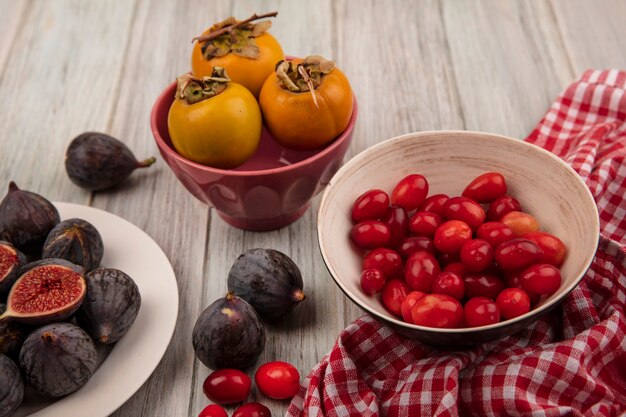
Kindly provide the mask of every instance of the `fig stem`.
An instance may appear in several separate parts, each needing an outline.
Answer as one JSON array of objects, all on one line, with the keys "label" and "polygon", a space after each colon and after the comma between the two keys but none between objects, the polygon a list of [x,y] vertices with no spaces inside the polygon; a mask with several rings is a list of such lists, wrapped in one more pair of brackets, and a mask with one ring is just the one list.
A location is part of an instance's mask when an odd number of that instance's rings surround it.
[{"label": "fig stem", "polygon": [[307,298],[302,290],[297,290],[293,293],[293,297],[294,301],[300,302],[305,300]]},{"label": "fig stem", "polygon": [[11,181],[9,185],[9,192],[12,192],[20,190],[14,181]]},{"label": "fig stem", "polygon": [[150,166],[156,162],[156,158],[155,157],[151,157],[143,161],[137,163],[137,168],[145,168]]},{"label": "fig stem", "polygon": [[235,295],[233,292],[229,291],[226,296],[226,300],[230,302],[231,301],[234,299]]},{"label": "fig stem", "polygon": [[216,38],[226,33],[231,33],[235,29],[247,23],[264,18],[271,17],[276,17],[278,13],[277,11],[272,12],[260,15],[254,14],[245,20],[239,21],[231,25],[204,35],[197,36],[192,39],[192,43],[198,41],[199,43],[208,41]]}]

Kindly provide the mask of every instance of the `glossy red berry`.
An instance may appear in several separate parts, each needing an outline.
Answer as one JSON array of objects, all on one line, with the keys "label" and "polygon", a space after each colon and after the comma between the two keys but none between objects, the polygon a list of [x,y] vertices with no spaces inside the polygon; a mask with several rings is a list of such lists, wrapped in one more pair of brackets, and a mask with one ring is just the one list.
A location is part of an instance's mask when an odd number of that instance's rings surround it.
[{"label": "glossy red berry", "polygon": [[434,244],[435,248],[444,253],[456,253],[460,252],[462,245],[472,239],[472,230],[465,222],[457,220],[450,220],[445,222],[436,230],[434,238]]},{"label": "glossy red berry", "polygon": [[410,291],[404,281],[397,279],[392,279],[385,284],[382,291],[382,297],[383,305],[391,312],[395,315],[401,317],[401,306]]},{"label": "glossy red berry", "polygon": [[404,321],[408,323],[413,323],[412,315],[411,310],[415,303],[421,298],[427,294],[420,291],[413,291],[408,294],[404,300],[401,305],[401,315]]},{"label": "glossy red berry", "polygon": [[472,230],[476,230],[485,220],[485,213],[482,207],[477,202],[465,197],[452,197],[444,204],[444,214],[446,219],[451,220],[459,220],[465,222]]},{"label": "glossy red berry", "polygon": [[390,240],[390,229],[387,225],[378,221],[368,220],[357,224],[352,227],[350,234],[352,241],[359,247],[363,249],[373,249],[387,246]]},{"label": "glossy red berry", "polygon": [[430,292],[434,278],[439,274],[440,270],[439,263],[432,253],[425,251],[419,251],[414,253],[408,258],[405,269],[405,280],[409,289],[415,291]]},{"label": "glossy red berry", "polygon": [[391,205],[388,209],[385,215],[380,221],[387,224],[390,230],[390,240],[388,246],[394,248],[396,248],[408,234],[409,217],[405,209],[396,205]]},{"label": "glossy red berry", "polygon": [[478,238],[487,241],[493,248],[497,248],[499,245],[516,237],[511,229],[503,223],[499,222],[487,222],[479,226],[476,233]]},{"label": "glossy red berry", "polygon": [[203,390],[208,399],[218,404],[224,405],[242,402],[247,398],[250,392],[251,384],[250,378],[242,371],[235,369],[220,369],[208,375],[203,384]]},{"label": "glossy red berry", "polygon": [[444,218],[444,206],[449,198],[446,194],[436,194],[435,195],[429,196],[419,208],[419,211],[431,212],[440,216]]},{"label": "glossy red berry", "polygon": [[432,293],[437,294],[446,294],[460,301],[464,297],[465,287],[463,277],[452,272],[442,272],[433,280]]},{"label": "glossy red berry", "polygon": [[464,277],[468,272],[465,266],[462,262],[454,262],[448,264],[443,268],[443,272],[449,272],[454,273],[460,276],[460,277]]},{"label": "glossy red berry", "polygon": [[424,236],[414,236],[405,238],[402,242],[398,247],[398,251],[401,256],[406,259],[413,253],[420,250],[425,250],[429,252],[433,253],[435,249],[433,243],[432,239]]},{"label": "glossy red berry", "polygon": [[530,240],[538,246],[542,250],[543,254],[541,258],[541,262],[550,264],[559,267],[562,265],[566,252],[566,248],[563,242],[557,237],[548,233],[539,231],[535,232],[530,232],[523,235],[523,238]]},{"label": "glossy red berry", "polygon": [[499,322],[500,318],[500,313],[497,305],[493,300],[483,297],[475,297],[467,301],[464,307],[465,321],[467,327],[478,327],[493,324]]},{"label": "glossy red berry", "polygon": [[377,293],[381,291],[385,284],[386,280],[385,276],[381,270],[376,268],[372,268],[368,269],[364,269],[361,274],[360,280],[360,284],[362,289],[364,293],[368,295],[372,295]]},{"label": "glossy red berry", "polygon": [[288,363],[279,361],[267,363],[259,367],[255,375],[255,381],[258,388],[264,395],[270,398],[280,400],[292,398],[298,392],[300,384],[300,376],[298,370],[292,365]]},{"label": "glossy red berry", "polygon": [[429,187],[426,178],[418,174],[412,174],[401,179],[392,191],[391,199],[392,203],[401,206],[408,212],[414,210],[418,207],[423,204],[427,196]]},{"label": "glossy red berry", "polygon": [[212,404],[207,406],[199,413],[198,417],[228,417],[226,410],[222,407],[216,404]]},{"label": "glossy red berry", "polygon": [[363,260],[363,270],[375,268],[380,270],[386,279],[399,278],[403,278],[403,262],[401,257],[397,252],[387,248],[377,248],[368,253]]},{"label": "glossy red berry", "polygon": [[503,216],[512,211],[522,211],[519,201],[512,197],[508,195],[503,195],[491,203],[487,211],[486,215],[487,221],[499,221]]},{"label": "glossy red berry", "polygon": [[536,244],[529,240],[520,238],[515,238],[499,245],[494,252],[495,259],[500,267],[506,271],[515,270],[525,268],[540,261],[543,254],[541,250]]},{"label": "glossy red berry", "polygon": [[233,417],[271,417],[271,412],[269,408],[264,405],[257,402],[250,402],[243,405],[236,409],[232,416]]},{"label": "glossy red berry", "polygon": [[416,301],[411,311],[414,324],[422,326],[441,328],[455,328],[459,327],[463,319],[463,308],[459,301],[454,298],[444,294],[428,294]]},{"label": "glossy red berry", "polygon": [[531,215],[523,212],[517,211],[511,211],[502,217],[500,221],[509,227],[517,237],[520,237],[527,233],[531,232],[535,232],[539,230],[540,226],[538,221]]},{"label": "glossy red berry", "polygon": [[462,196],[469,198],[479,203],[489,203],[504,195],[507,191],[507,187],[505,179],[503,175],[497,172],[487,172],[474,179],[463,191]]},{"label": "glossy red berry", "polygon": [[557,291],[561,284],[561,275],[559,269],[549,264],[537,264],[529,267],[520,273],[520,282],[524,290],[530,293],[542,295],[549,295]]},{"label": "glossy red berry", "polygon": [[410,231],[415,235],[420,236],[424,236],[432,238],[437,228],[443,223],[443,219],[439,215],[429,212],[421,212],[421,211],[414,214],[410,221],[409,226]]},{"label": "glossy red berry", "polygon": [[465,295],[467,298],[480,297],[486,297],[495,300],[496,296],[505,288],[503,281],[499,278],[497,276],[484,273],[469,273],[464,277],[465,289]]},{"label": "glossy red berry", "polygon": [[506,288],[497,296],[496,303],[501,315],[505,319],[511,319],[523,315],[530,311],[531,302],[529,296],[523,289],[515,288]]},{"label": "glossy red berry", "polygon": [[384,191],[377,189],[367,191],[356,199],[353,205],[351,215],[353,223],[358,223],[367,220],[378,220],[386,214],[390,200],[388,195]]},{"label": "glossy red berry", "polygon": [[466,267],[468,271],[475,272],[483,271],[489,267],[493,259],[493,250],[491,246],[487,241],[480,239],[474,239],[464,243],[459,254],[462,262]]}]

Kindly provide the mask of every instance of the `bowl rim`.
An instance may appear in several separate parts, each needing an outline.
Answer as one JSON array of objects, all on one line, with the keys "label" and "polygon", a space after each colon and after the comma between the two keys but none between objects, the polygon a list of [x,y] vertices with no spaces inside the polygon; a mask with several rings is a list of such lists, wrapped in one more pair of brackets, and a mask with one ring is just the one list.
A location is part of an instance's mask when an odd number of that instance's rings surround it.
[{"label": "bowl rim", "polygon": [[[570,165],[554,154],[538,146],[525,141],[497,134],[477,131],[461,130],[434,130],[408,133],[385,140],[362,151],[345,163],[335,174],[324,191],[318,210],[317,223],[318,246],[325,265],[335,283],[349,299],[370,314],[379,319],[410,330],[442,334],[469,334],[482,331],[499,329],[544,313],[550,310],[563,300],[580,282],[584,277],[589,269],[594,258],[599,244],[600,232],[599,217],[595,200],[591,192],[581,177]],[[417,325],[405,322],[391,315],[384,315],[366,305],[362,304],[343,284],[336,271],[327,258],[327,252],[322,242],[322,235],[321,230],[323,210],[327,206],[330,192],[333,188],[334,179],[342,175],[354,165],[374,154],[380,149],[391,145],[396,142],[400,142],[410,139],[418,139],[431,136],[447,136],[450,135],[464,135],[475,139],[481,137],[488,136],[494,139],[518,144],[522,147],[543,153],[567,170],[582,185],[589,202],[593,204],[596,215],[593,219],[594,228],[599,232],[594,251],[589,254],[579,275],[563,291],[561,295],[521,316],[485,326],[461,328],[436,328]]]},{"label": "bowl rim", "polygon": [[[190,160],[177,153],[171,146],[167,144],[161,135],[157,126],[157,115],[159,108],[164,105],[175,92],[178,83],[174,81],[165,88],[159,95],[153,104],[150,116],[150,120],[151,130],[158,147],[179,162],[199,170],[223,176],[244,177],[269,175],[287,172],[313,163],[332,153],[343,144],[342,143],[350,137],[355,127],[358,114],[358,106],[356,98],[353,92],[353,110],[347,126],[341,134],[337,137],[331,143],[314,154],[304,159],[293,164],[275,168],[259,170],[249,170],[241,171],[215,168],[200,164]],[[265,123],[261,127],[265,130]]]}]

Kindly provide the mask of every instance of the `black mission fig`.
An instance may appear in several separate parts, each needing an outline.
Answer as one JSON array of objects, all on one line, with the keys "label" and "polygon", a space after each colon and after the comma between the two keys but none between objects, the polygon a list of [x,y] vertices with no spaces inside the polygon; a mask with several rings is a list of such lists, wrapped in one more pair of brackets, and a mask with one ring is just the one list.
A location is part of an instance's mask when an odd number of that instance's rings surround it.
[{"label": "black mission fig", "polygon": [[251,304],[261,317],[267,320],[274,320],[284,315],[305,299],[302,277],[299,268],[288,256],[276,250],[258,248],[249,250],[238,257],[231,269],[228,276],[228,289]]},{"label": "black mission fig", "polygon": [[20,250],[28,255],[38,256],[45,240],[51,229],[60,222],[60,217],[56,208],[45,198],[35,193],[19,189],[15,183],[11,181],[7,194],[0,204],[0,239],[7,240]]},{"label": "black mission fig", "polygon": [[10,243],[5,241],[0,240],[0,300],[3,300],[8,293],[12,286],[19,276],[20,269],[26,262],[26,257]]},{"label": "black mission fig", "polygon": [[72,218],[61,222],[54,227],[50,232],[44,243],[42,253],[42,258],[58,258],[65,259],[75,264],[83,266],[87,271],[91,271],[99,266],[104,252],[102,239],[100,234],[96,228],[90,223],[84,220],[76,218]]},{"label": "black mission fig", "polygon": [[75,316],[78,324],[89,333],[92,338],[101,343],[108,344],[114,343],[124,336],[136,319],[141,305],[141,298],[138,287],[132,278],[123,272],[115,269],[99,268],[88,273],[86,277],[87,285],[87,296]]},{"label": "black mission fig", "polygon": [[95,132],[85,132],[72,140],[66,152],[65,166],[69,178],[77,185],[85,189],[92,191],[104,190],[115,186],[124,181],[135,169],[149,167],[157,160],[153,157],[149,158],[141,162],[137,161],[130,149],[122,142],[106,134]]},{"label": "black mission fig", "polygon": [[86,384],[95,371],[97,362],[97,354],[95,344],[86,332],[76,325],[69,323],[57,323],[44,326],[33,331],[26,339],[20,353],[19,364],[26,383],[32,387],[40,394],[49,397],[59,397],[67,395],[77,390]]},{"label": "black mission fig", "polygon": [[193,347],[199,360],[208,367],[214,369],[233,368],[242,370],[250,366],[258,359],[263,350],[266,338],[265,331],[255,310],[245,301],[229,292],[226,297],[218,299],[203,311],[195,324],[192,337]]},{"label": "black mission fig", "polygon": [[22,402],[24,395],[24,384],[18,366],[10,359],[0,353],[0,417],[7,417],[12,415]]},{"label": "black mission fig", "polygon": [[[0,320],[0,353],[7,356],[12,359],[17,360],[22,345],[29,331],[28,327],[5,318],[5,319]],[[6,311],[6,304],[0,304],[0,315]]]},{"label": "black mission fig", "polygon": [[7,299],[7,309],[4,314],[0,315],[0,320],[6,319],[30,325],[39,325],[61,321],[69,318],[79,308],[85,297],[87,288],[84,276],[84,268],[62,259],[45,259],[29,263],[22,268],[21,275],[12,287]]}]

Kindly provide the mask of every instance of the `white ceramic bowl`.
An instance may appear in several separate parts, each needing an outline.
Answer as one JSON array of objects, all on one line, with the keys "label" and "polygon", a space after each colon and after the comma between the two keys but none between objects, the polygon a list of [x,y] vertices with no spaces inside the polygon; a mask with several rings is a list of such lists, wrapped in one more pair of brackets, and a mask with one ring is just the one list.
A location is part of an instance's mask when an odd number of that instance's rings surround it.
[{"label": "white ceramic bowl", "polygon": [[[352,301],[375,317],[394,327],[405,335],[427,343],[442,345],[472,344],[501,338],[526,327],[555,306],[580,282],[590,265],[597,247],[599,235],[599,219],[594,199],[582,180],[571,167],[554,155],[536,146],[514,139],[487,133],[461,131],[439,131],[414,133],[394,138],[367,149],[350,160],[333,177],[323,196],[318,215],[318,238],[322,256],[331,275],[339,287]],[[567,246],[567,255],[561,270],[563,282],[559,290],[524,316],[480,328],[438,329],[408,324],[386,311],[379,296],[367,296],[360,288],[360,273],[363,253],[350,241],[349,232],[352,225],[350,216],[352,204],[359,195],[372,188],[380,188],[390,193],[396,183],[407,174],[418,173],[426,177],[430,186],[429,194],[444,193],[451,196],[460,195],[463,189],[473,178],[487,171],[498,171],[505,176],[510,194],[519,200],[524,210],[539,219],[541,229],[559,237]]]}]

